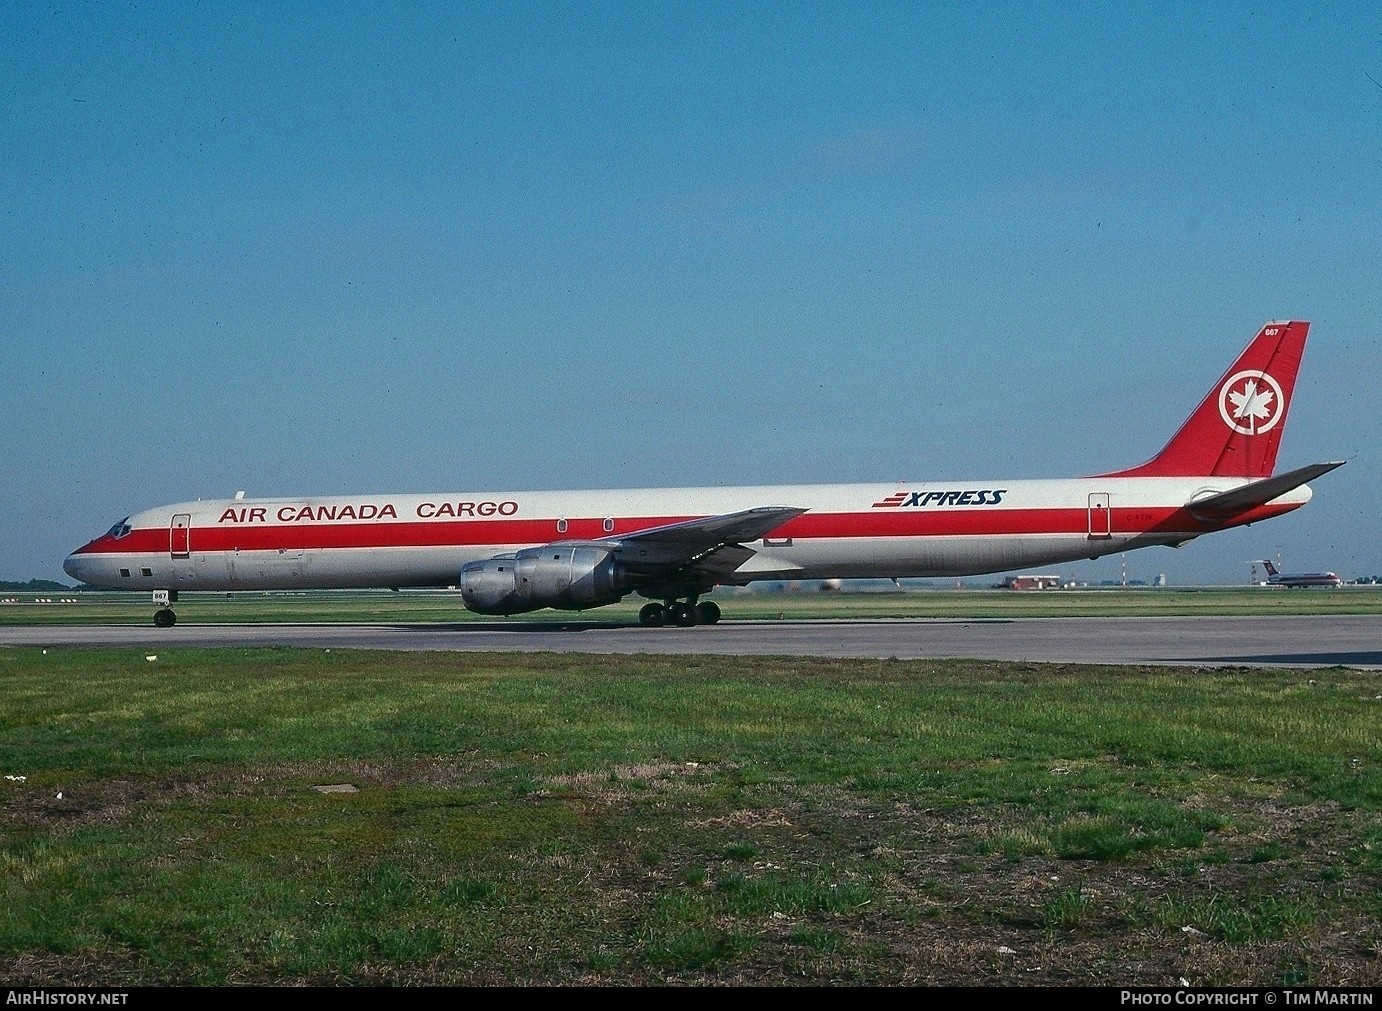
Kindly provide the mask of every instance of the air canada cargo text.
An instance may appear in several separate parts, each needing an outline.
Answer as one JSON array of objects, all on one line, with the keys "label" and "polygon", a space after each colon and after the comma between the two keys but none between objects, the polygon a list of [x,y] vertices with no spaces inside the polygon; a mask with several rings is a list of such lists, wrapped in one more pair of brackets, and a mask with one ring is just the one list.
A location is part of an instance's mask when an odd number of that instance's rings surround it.
[{"label": "air canada cargo text", "polygon": [[[236,506],[225,508],[216,521],[220,524],[305,523],[399,519],[398,508],[392,503],[365,503],[336,504],[288,504],[276,507],[256,506]],[[413,511],[418,519],[435,519],[473,517],[514,516],[519,510],[519,503],[512,500],[495,501],[420,502]]]}]

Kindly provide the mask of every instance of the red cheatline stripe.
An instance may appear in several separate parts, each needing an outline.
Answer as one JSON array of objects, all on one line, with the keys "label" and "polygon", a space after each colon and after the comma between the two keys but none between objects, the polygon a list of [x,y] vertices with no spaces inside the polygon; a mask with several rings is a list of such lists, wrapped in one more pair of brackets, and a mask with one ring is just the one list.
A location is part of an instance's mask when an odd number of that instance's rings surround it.
[{"label": "red cheatline stripe", "polygon": [[[189,532],[192,551],[471,546],[544,543],[572,539],[600,539],[690,519],[695,517],[618,518],[613,536],[603,531],[603,519],[569,519],[566,534],[556,534],[555,519],[527,520],[504,519],[441,521],[298,524],[195,527]],[[832,539],[868,537],[1062,535],[1086,533],[1090,526],[1086,508],[1068,509],[982,509],[803,514],[769,533],[772,538]],[[1122,510],[1112,509],[1112,528],[1115,533],[1149,529],[1191,533],[1207,532],[1217,526],[1197,521],[1184,509],[1164,507],[1154,509],[1138,508],[1136,524],[1128,522]],[[80,554],[162,553],[170,549],[169,529],[139,529],[120,539],[104,536],[77,550]],[[1252,522],[1290,511],[1292,507],[1262,506],[1235,523]]]}]

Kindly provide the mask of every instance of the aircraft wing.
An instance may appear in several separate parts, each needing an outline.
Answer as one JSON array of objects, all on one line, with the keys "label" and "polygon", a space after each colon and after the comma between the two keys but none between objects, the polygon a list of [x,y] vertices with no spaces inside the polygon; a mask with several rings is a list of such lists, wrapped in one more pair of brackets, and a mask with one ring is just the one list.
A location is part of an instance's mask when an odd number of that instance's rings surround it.
[{"label": "aircraft wing", "polygon": [[647,573],[670,573],[674,571],[693,571],[708,574],[725,574],[737,568],[756,552],[743,546],[743,542],[757,539],[808,510],[796,507],[760,507],[742,511],[679,522],[597,542],[611,550],[617,559],[631,570]]},{"label": "aircraft wing", "polygon": [[1196,514],[1217,517],[1234,515],[1264,504],[1344,464],[1347,461],[1331,461],[1313,464],[1190,503],[1190,509]]},{"label": "aircraft wing", "polygon": [[738,512],[691,520],[643,530],[619,539],[624,543],[679,545],[706,545],[712,543],[727,543],[755,540],[791,519],[804,513],[807,509],[792,507],[761,507]]}]

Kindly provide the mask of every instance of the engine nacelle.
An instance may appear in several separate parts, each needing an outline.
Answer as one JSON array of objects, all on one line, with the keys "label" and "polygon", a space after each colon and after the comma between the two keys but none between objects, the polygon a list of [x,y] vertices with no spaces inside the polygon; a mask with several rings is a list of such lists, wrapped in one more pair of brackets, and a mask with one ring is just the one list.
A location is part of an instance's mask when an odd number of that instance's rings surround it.
[{"label": "engine nacelle", "polygon": [[483,614],[506,615],[546,608],[577,610],[618,602],[632,589],[623,567],[607,549],[591,546],[555,544],[521,550],[509,555],[469,563],[461,567],[458,583],[466,609]]}]

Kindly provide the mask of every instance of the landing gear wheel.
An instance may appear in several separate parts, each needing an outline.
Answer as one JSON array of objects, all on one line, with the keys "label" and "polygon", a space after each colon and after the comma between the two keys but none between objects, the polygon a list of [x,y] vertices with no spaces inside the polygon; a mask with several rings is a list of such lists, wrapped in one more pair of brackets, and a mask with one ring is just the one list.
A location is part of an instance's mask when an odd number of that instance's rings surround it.
[{"label": "landing gear wheel", "polygon": [[673,624],[682,627],[690,627],[696,625],[698,616],[697,606],[686,602],[676,602],[667,609],[668,616]]},{"label": "landing gear wheel", "polygon": [[639,614],[639,622],[645,627],[661,627],[666,623],[667,617],[666,610],[662,604],[655,602],[650,602],[641,608]]},{"label": "landing gear wheel", "polygon": [[719,621],[721,616],[721,611],[718,605],[712,601],[703,601],[696,605],[698,624],[713,624]]},{"label": "landing gear wheel", "polygon": [[167,608],[163,608],[155,612],[153,620],[156,627],[163,628],[168,628],[173,626],[176,621],[176,616],[173,610]]}]

